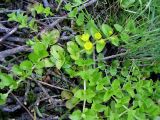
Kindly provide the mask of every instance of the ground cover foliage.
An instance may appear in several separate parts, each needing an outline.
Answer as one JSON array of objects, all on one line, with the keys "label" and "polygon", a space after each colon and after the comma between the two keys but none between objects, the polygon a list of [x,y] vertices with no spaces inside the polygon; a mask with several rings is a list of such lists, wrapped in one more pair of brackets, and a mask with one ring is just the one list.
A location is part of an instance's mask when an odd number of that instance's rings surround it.
[{"label": "ground cover foliage", "polygon": [[160,84],[159,79],[160,67],[160,43],[159,39],[160,25],[160,5],[159,0],[68,0],[3,0],[0,4],[0,70],[0,119],[4,119],[28,120],[32,119],[37,120],[63,120],[67,119],[76,120],[156,120],[160,119]]}]

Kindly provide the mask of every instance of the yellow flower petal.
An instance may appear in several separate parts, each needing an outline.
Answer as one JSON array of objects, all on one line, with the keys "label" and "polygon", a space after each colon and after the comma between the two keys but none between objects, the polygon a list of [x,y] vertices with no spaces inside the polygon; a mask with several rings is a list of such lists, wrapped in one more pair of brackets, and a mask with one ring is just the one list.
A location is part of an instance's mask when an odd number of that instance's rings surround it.
[{"label": "yellow flower petal", "polygon": [[94,34],[94,38],[97,40],[101,39],[102,37],[102,35],[98,32]]},{"label": "yellow flower petal", "polygon": [[85,50],[91,50],[93,48],[93,44],[89,41],[85,43],[84,46]]},{"label": "yellow flower petal", "polygon": [[81,37],[82,40],[86,42],[86,41],[90,41],[89,40],[90,35],[88,33],[84,33]]}]

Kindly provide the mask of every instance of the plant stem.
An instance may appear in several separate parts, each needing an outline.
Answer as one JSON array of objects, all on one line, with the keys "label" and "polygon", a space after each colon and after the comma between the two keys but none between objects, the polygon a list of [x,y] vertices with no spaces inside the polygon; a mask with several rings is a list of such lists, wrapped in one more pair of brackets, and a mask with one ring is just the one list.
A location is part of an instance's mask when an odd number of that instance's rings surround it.
[{"label": "plant stem", "polygon": [[[86,80],[84,80],[84,96],[86,96]],[[86,103],[86,99],[85,97],[83,104],[83,111],[84,111]]]}]

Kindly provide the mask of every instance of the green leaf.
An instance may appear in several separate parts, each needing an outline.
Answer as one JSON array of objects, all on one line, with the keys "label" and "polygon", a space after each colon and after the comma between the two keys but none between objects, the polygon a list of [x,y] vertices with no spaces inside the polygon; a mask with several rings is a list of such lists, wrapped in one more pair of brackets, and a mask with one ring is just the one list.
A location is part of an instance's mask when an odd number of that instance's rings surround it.
[{"label": "green leaf", "polygon": [[113,91],[114,90],[118,90],[116,89],[120,88],[120,81],[116,79],[116,80],[113,81],[111,86],[112,86]]},{"label": "green leaf", "polygon": [[110,40],[113,45],[118,46],[119,46],[119,38],[116,36],[111,36],[109,40]]},{"label": "green leaf", "polygon": [[38,14],[39,14],[43,13],[44,9],[45,9],[42,4],[36,4],[35,3],[34,8]]},{"label": "green leaf", "polygon": [[37,25],[34,19],[33,19],[29,22],[29,26],[28,24],[29,28],[30,28],[35,31],[37,31]]},{"label": "green leaf", "polygon": [[71,58],[74,60],[78,60],[80,56],[80,50],[78,46],[75,42],[71,41],[69,42],[67,42],[67,49],[70,54]]},{"label": "green leaf", "polygon": [[65,103],[66,107],[66,108],[70,109],[70,110],[76,106],[76,104],[80,103],[79,102],[79,99],[75,97],[70,98],[72,99],[67,100],[66,105]]},{"label": "green leaf", "polygon": [[106,24],[102,24],[102,29],[101,27],[102,31],[106,37],[110,37],[113,33],[113,29],[108,25]]},{"label": "green leaf", "polygon": [[34,63],[38,62],[40,58],[39,57],[38,55],[33,52],[34,53],[30,53],[28,56],[29,60],[33,62]]},{"label": "green leaf", "polygon": [[113,94],[113,91],[109,89],[109,90],[106,91],[104,97],[103,96],[103,101],[106,102],[110,99]]},{"label": "green leaf", "polygon": [[82,0],[73,0],[76,5],[79,5],[83,3]]},{"label": "green leaf", "polygon": [[75,17],[76,17],[77,13],[78,13],[78,9],[76,8],[75,8],[71,11],[69,11],[71,12],[67,15],[72,18]]},{"label": "green leaf", "polygon": [[53,16],[53,12],[52,14],[50,7],[46,7],[43,12],[45,15],[46,16],[50,16],[48,15]]},{"label": "green leaf", "polygon": [[82,116],[83,119],[86,120],[98,120],[98,118],[96,112],[92,109],[88,109],[86,108],[83,113]]},{"label": "green leaf", "polygon": [[97,112],[103,112],[106,108],[106,106],[105,105],[93,103],[91,109]]},{"label": "green leaf", "polygon": [[13,12],[9,14],[7,14],[8,18],[9,16],[8,21],[17,21],[17,17],[15,12]]},{"label": "green leaf", "polygon": [[96,90],[100,90],[99,91],[104,89],[104,84],[100,83],[102,84],[98,84],[96,87]]},{"label": "green leaf", "polygon": [[54,45],[52,46],[50,51],[52,56],[51,59],[56,65],[56,66],[59,70],[63,65],[65,62],[65,52],[63,48],[57,45]]},{"label": "green leaf", "polygon": [[[123,105],[125,105],[128,106],[130,98],[131,97],[126,96],[120,99],[118,99],[117,104],[114,106],[117,108],[123,107]],[[126,104],[127,104],[128,105],[126,105]]]},{"label": "green leaf", "polygon": [[57,43],[58,40],[60,36],[60,32],[56,29],[53,30],[49,32],[47,32],[43,34],[42,34],[41,38],[42,36],[42,44],[43,42],[45,46],[53,45],[53,44]]},{"label": "green leaf", "polygon": [[76,35],[75,38],[75,39],[79,46],[80,45],[82,47],[84,47],[84,42],[82,40],[80,35]]},{"label": "green leaf", "polygon": [[62,91],[61,93],[61,97],[65,99],[71,99],[73,95],[69,92],[67,91]]},{"label": "green leaf", "polygon": [[36,73],[37,74],[40,76],[42,76],[42,75],[44,71],[45,70],[38,68],[40,69],[36,69],[34,70]]},{"label": "green leaf", "polygon": [[121,0],[121,7],[126,8],[128,8],[132,6],[135,2],[135,0]]},{"label": "green leaf", "polygon": [[136,28],[135,21],[133,19],[129,19],[127,22],[125,29],[127,32],[132,33],[136,33]]},{"label": "green leaf", "polygon": [[71,120],[81,120],[81,111],[79,110],[77,110],[73,112],[69,117]]},{"label": "green leaf", "polygon": [[78,17],[76,21],[76,22],[78,26],[82,26],[84,23],[84,13],[79,13]]},{"label": "green leaf", "polygon": [[40,59],[41,59],[48,56],[48,53],[46,49],[47,49],[45,45],[43,43],[39,42],[35,43],[33,47],[35,55],[36,53],[39,58]]},{"label": "green leaf", "polygon": [[123,31],[120,35],[122,41],[126,43],[128,43],[129,38],[130,38],[128,34],[124,32]]},{"label": "green leaf", "polygon": [[79,89],[80,90],[77,90],[74,94],[75,97],[81,99],[84,97],[84,91]]},{"label": "green leaf", "polygon": [[116,76],[117,72],[117,68],[116,67],[112,67],[112,65],[109,70],[109,71],[112,76]]},{"label": "green leaf", "polygon": [[17,87],[17,83],[16,82],[11,76],[4,73],[0,73],[0,89],[2,89],[6,87],[13,88],[13,89]]},{"label": "green leaf", "polygon": [[18,65],[14,65],[12,68],[12,72],[16,75],[22,76],[23,75],[23,71]]},{"label": "green leaf", "polygon": [[120,32],[124,29],[123,28],[122,26],[118,24],[114,24],[115,29],[119,32]]},{"label": "green leaf", "polygon": [[103,50],[106,44],[104,40],[102,39],[96,42],[96,51],[99,53]]},{"label": "green leaf", "polygon": [[80,60],[76,60],[75,63],[77,65],[82,67],[85,66],[90,66],[94,64],[94,63],[93,59],[88,59],[86,60],[82,59],[78,59]]},{"label": "green leaf", "polygon": [[[95,97],[96,95],[95,91],[94,91],[91,89],[86,89],[88,90],[84,91],[85,98],[88,100],[89,100]],[[86,93],[85,94],[85,92],[86,92]]]},{"label": "green leaf", "polygon": [[136,115],[136,110],[130,110],[129,109],[128,114],[127,120],[134,120],[134,119]]},{"label": "green leaf", "polygon": [[26,60],[20,63],[20,69],[24,70],[29,71],[32,69],[33,65],[31,61],[27,60]]},{"label": "green leaf", "polygon": [[43,60],[42,61],[38,61],[35,65],[35,68],[40,69],[44,68],[45,66],[45,64]]},{"label": "green leaf", "polygon": [[54,63],[50,60],[52,59],[47,58],[43,60],[45,68],[46,67],[53,67],[54,65]]},{"label": "green leaf", "polygon": [[0,105],[1,105],[5,104],[8,96],[8,94],[4,94],[0,93]]},{"label": "green leaf", "polygon": [[93,39],[94,37],[96,32],[97,34],[99,31],[98,27],[97,26],[94,21],[94,20],[91,19],[87,24],[86,29],[89,31],[87,31],[91,36],[92,34]]},{"label": "green leaf", "polygon": [[64,10],[71,11],[72,10],[72,6],[69,2],[68,4],[66,4],[64,8],[66,9]]},{"label": "green leaf", "polygon": [[122,76],[127,77],[129,74],[129,70],[125,67],[124,66],[121,70],[121,72]]},{"label": "green leaf", "polygon": [[130,82],[127,82],[123,87],[123,89],[127,91],[131,96],[132,97],[134,98],[135,95],[134,90],[132,87],[132,86]]}]

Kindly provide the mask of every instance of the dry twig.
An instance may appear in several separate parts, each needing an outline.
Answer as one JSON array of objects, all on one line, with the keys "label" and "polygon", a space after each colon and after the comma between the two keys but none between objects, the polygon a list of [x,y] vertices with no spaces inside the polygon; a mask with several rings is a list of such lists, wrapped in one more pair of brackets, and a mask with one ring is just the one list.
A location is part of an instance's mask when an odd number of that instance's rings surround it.
[{"label": "dry twig", "polygon": [[0,52],[0,61],[5,61],[5,58],[9,56],[13,55],[20,52],[30,52],[31,50],[31,48],[30,48],[25,45],[23,46],[21,46],[11,49]]}]

